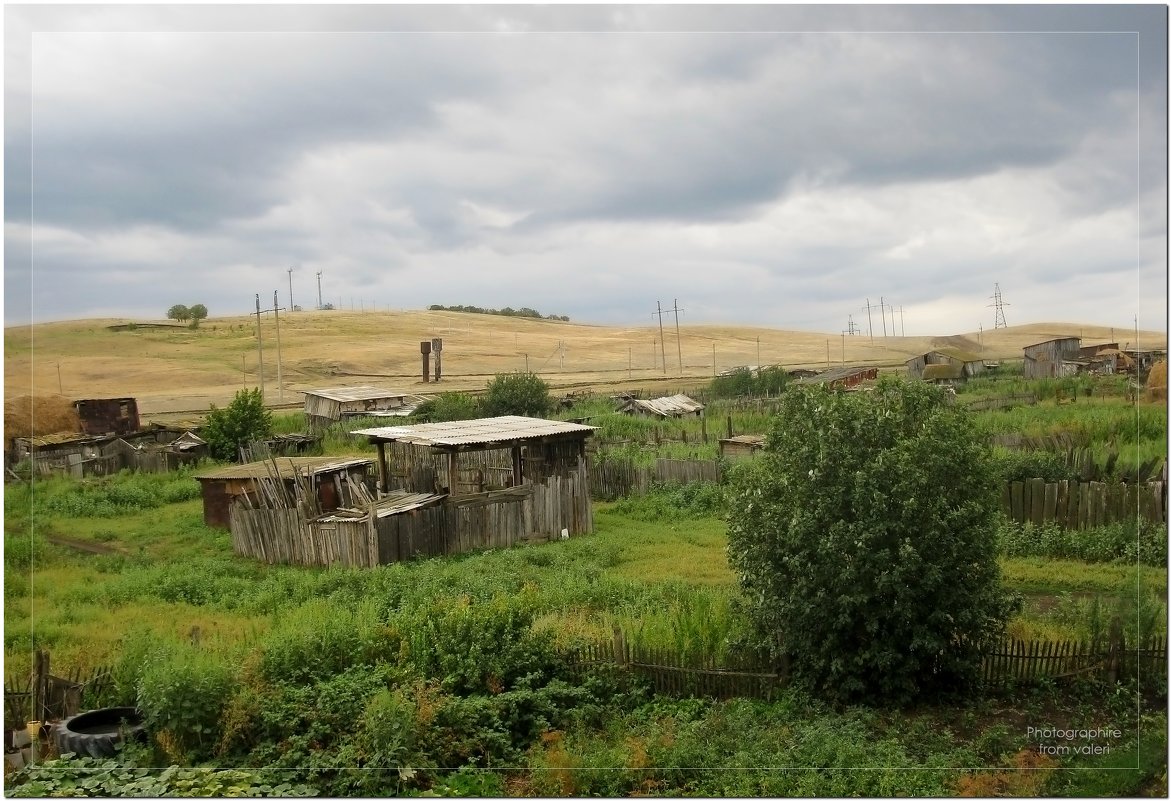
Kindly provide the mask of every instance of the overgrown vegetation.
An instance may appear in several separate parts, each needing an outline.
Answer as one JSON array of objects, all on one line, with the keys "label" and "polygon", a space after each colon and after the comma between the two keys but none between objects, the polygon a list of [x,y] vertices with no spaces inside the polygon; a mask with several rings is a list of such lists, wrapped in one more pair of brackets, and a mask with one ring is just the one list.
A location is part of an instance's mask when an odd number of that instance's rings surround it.
[{"label": "overgrown vegetation", "polygon": [[788,374],[781,366],[761,367],[755,370],[745,367],[733,369],[729,374],[717,376],[710,383],[710,394],[716,398],[753,397],[776,395],[783,391],[791,383]]},{"label": "overgrown vegetation", "polygon": [[534,373],[517,372],[506,374],[498,374],[488,382],[486,392],[480,402],[480,408],[483,414],[488,417],[507,415],[515,415],[535,417],[546,417],[552,410],[554,402],[549,392],[549,384]]},{"label": "overgrown vegetation", "polygon": [[232,402],[222,410],[212,404],[205,423],[201,430],[201,436],[208,444],[210,452],[217,460],[236,461],[239,457],[239,447],[253,441],[262,440],[272,433],[272,413],[265,408],[262,394],[258,387],[250,390],[237,391]]},{"label": "overgrown vegetation", "polygon": [[418,406],[410,416],[412,422],[423,423],[444,422],[473,419],[481,416],[480,405],[476,397],[468,393],[450,391],[441,393],[426,400]]}]

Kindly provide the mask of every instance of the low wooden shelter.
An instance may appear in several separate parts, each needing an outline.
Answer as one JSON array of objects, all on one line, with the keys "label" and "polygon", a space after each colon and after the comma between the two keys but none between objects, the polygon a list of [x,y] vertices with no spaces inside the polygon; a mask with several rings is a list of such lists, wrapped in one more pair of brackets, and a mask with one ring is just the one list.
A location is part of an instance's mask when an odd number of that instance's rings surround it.
[{"label": "low wooden shelter", "polygon": [[720,457],[730,461],[753,458],[765,445],[767,435],[759,434],[744,434],[718,440]]},{"label": "low wooden shelter", "polygon": [[677,394],[651,399],[627,398],[621,401],[617,409],[620,413],[647,417],[676,418],[688,416],[702,416],[705,406],[684,394]]},{"label": "low wooden shelter", "polygon": [[421,397],[396,390],[370,386],[357,386],[304,390],[305,399],[304,412],[308,425],[312,428],[325,427],[346,417],[364,416],[385,417],[406,417],[423,401]]},{"label": "low wooden shelter", "polygon": [[122,435],[140,431],[140,420],[136,400],[132,397],[119,398],[79,400],[74,402],[80,422],[80,429],[82,433],[93,435],[113,433]]},{"label": "low wooden shelter", "polygon": [[[939,348],[914,357],[906,362],[908,377],[914,379],[918,378],[928,380],[925,373],[926,368],[933,365],[947,365],[956,369],[945,371],[950,375],[953,371],[957,374],[948,380],[962,381],[975,376],[983,372],[985,368],[984,360],[977,354],[954,348]],[[936,370],[937,377],[943,371]]]},{"label": "low wooden shelter", "polygon": [[317,457],[281,457],[215,469],[196,476],[201,485],[205,524],[211,527],[231,528],[231,508],[233,503],[246,497],[257,498],[265,494],[262,485],[266,482],[278,482],[290,492],[300,479],[308,482],[316,499],[316,506],[324,511],[334,511],[340,507],[360,503],[373,494],[367,485],[373,460],[368,457],[321,456]]},{"label": "low wooden shelter", "polygon": [[231,528],[236,551],[272,562],[325,565],[335,562],[351,566],[375,566],[422,556],[439,556],[486,548],[507,547],[522,541],[544,541],[593,532],[585,442],[595,427],[514,415],[452,422],[362,429],[350,433],[367,438],[378,449],[378,499],[320,515],[300,504],[278,502],[265,507],[240,503],[231,506]]},{"label": "low wooden shelter", "polygon": [[812,377],[798,379],[795,384],[802,385],[813,385],[824,384],[832,388],[838,388],[847,389],[858,385],[865,381],[877,379],[878,371],[877,367],[844,366],[828,369]]}]

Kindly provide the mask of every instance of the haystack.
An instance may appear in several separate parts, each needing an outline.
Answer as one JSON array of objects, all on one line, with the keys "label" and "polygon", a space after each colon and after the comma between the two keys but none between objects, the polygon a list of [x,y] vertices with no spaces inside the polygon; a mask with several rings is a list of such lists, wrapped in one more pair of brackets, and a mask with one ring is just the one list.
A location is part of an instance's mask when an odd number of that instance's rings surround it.
[{"label": "haystack", "polygon": [[34,396],[25,395],[5,400],[4,412],[4,437],[6,441],[19,437],[41,436],[49,434],[81,431],[80,421],[72,401],[60,395]]},{"label": "haystack", "polygon": [[1166,402],[1168,397],[1167,392],[1167,362],[1164,360],[1154,364],[1151,368],[1147,381],[1147,399],[1150,401],[1159,401]]}]

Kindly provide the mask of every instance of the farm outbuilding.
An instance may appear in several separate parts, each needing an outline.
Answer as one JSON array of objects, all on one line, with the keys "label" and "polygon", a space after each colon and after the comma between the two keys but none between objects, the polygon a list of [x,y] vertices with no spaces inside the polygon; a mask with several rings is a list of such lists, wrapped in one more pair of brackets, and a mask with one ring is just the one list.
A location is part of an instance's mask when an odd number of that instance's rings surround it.
[{"label": "farm outbuilding", "polygon": [[829,369],[811,377],[799,379],[795,382],[799,385],[826,385],[831,388],[839,388],[843,389],[855,387],[865,381],[877,379],[878,371],[876,367],[845,366]]},{"label": "farm outbuilding", "polygon": [[140,428],[140,422],[136,399],[131,397],[126,398],[88,399],[75,401],[74,406],[79,416],[81,433],[93,435],[100,435],[112,433],[121,435],[137,432]]},{"label": "farm outbuilding", "polygon": [[304,413],[308,424],[311,428],[327,426],[346,417],[362,416],[385,417],[406,417],[423,401],[421,397],[395,390],[369,386],[358,386],[321,389],[303,390],[305,397]]},{"label": "farm outbuilding", "polygon": [[333,511],[342,506],[358,504],[373,493],[368,486],[373,459],[366,457],[321,456],[317,457],[282,457],[216,469],[196,476],[201,485],[205,524],[210,527],[231,528],[231,505],[246,496],[257,498],[262,495],[262,483],[278,479],[286,490],[291,491],[301,480],[312,486],[316,505],[324,511]]},{"label": "farm outbuilding", "polygon": [[754,458],[758,452],[765,446],[766,436],[762,434],[746,434],[725,438],[719,440],[719,453],[721,458],[731,461]]},{"label": "farm outbuilding", "polygon": [[322,514],[308,514],[296,504],[267,504],[264,508],[236,503],[231,506],[231,529],[236,552],[273,562],[374,566],[422,556],[439,556],[480,549],[511,546],[523,541],[542,541],[593,532],[585,444],[595,428],[579,424],[515,416],[450,422],[362,429],[350,433],[364,437],[378,449],[378,497],[353,508],[341,508]]},{"label": "farm outbuilding", "polygon": [[1062,377],[1075,374],[1079,368],[1077,362],[1082,360],[1080,337],[1061,337],[1027,346],[1023,349],[1024,355],[1023,376],[1027,379]]},{"label": "farm outbuilding", "polygon": [[672,418],[691,416],[702,416],[705,405],[683,394],[677,394],[651,399],[627,398],[621,401],[616,411],[629,415],[649,417]]},{"label": "farm outbuilding", "polygon": [[950,380],[961,381],[975,376],[983,372],[985,368],[985,362],[979,355],[954,348],[940,348],[922,354],[911,359],[906,362],[908,377],[912,379],[918,379],[925,378],[924,371],[930,365],[949,365],[958,368],[959,374]]},{"label": "farm outbuilding", "polygon": [[192,432],[156,426],[148,430],[120,436],[111,433],[98,436],[74,433],[66,433],[36,437],[15,438],[11,456],[15,461],[28,460],[34,473],[38,475],[63,474],[79,478],[110,475],[124,469],[146,472],[165,472],[194,463],[207,456],[207,444]]}]

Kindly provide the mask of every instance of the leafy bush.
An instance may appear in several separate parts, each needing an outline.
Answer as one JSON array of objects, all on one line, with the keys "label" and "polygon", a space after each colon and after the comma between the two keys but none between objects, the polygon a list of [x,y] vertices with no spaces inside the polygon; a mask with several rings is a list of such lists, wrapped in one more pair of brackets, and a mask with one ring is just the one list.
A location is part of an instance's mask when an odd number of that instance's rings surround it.
[{"label": "leafy bush", "polygon": [[836,699],[905,702],[927,695],[969,690],[978,682],[982,647],[1001,638],[1013,605],[1001,586],[996,554],[996,483],[989,452],[966,414],[945,403],[941,390],[922,383],[882,379],[872,393],[843,393],[821,388],[785,392],[766,450],[749,469],[735,471],[729,491],[728,560],[737,574],[761,643],[779,659],[792,658],[792,677],[800,685]]},{"label": "leafy bush", "polygon": [[549,393],[549,384],[533,373],[517,372],[506,374],[498,374],[488,383],[486,393],[481,402],[481,408],[486,416],[516,415],[538,417],[546,417],[551,411],[555,403]]},{"label": "leafy bush", "polygon": [[994,448],[995,466],[1001,482],[1023,481],[1035,478],[1042,478],[1048,483],[1066,480],[1078,480],[1078,472],[1070,468],[1064,455],[1053,451],[1007,450]]},{"label": "leafy bush", "polygon": [[181,797],[308,797],[318,794],[313,787],[289,783],[267,771],[229,769],[187,768],[172,765],[162,771],[122,755],[108,760],[68,754],[59,758],[27,766],[6,777],[6,794],[12,797],[142,797],[146,798]]},{"label": "leafy bush", "polygon": [[480,415],[479,403],[475,396],[461,392],[444,392],[421,403],[411,414],[412,421],[420,423],[443,422],[474,419]]},{"label": "leafy bush", "polygon": [[251,441],[264,439],[272,432],[272,415],[264,406],[264,399],[258,387],[250,390],[238,390],[233,400],[226,408],[220,409],[212,404],[201,437],[207,441],[210,451],[215,458],[228,461],[237,461],[239,447]]},{"label": "leafy bush", "polygon": [[787,372],[779,365],[752,370],[746,367],[735,369],[726,375],[718,376],[712,379],[709,390],[714,398],[728,398],[752,396],[776,395],[785,390],[791,380]]},{"label": "leafy bush", "polygon": [[693,482],[682,484],[672,483],[654,485],[649,493],[643,496],[626,498],[615,502],[613,511],[635,519],[651,522],[690,519],[721,516],[727,509],[723,486],[709,482]]},{"label": "leafy bush", "polygon": [[217,655],[192,648],[176,651],[169,657],[146,663],[138,681],[137,706],[144,714],[147,728],[158,736],[173,758],[184,758],[197,762],[210,756],[219,736],[221,715],[228,704],[235,689],[236,679],[232,668]]}]

